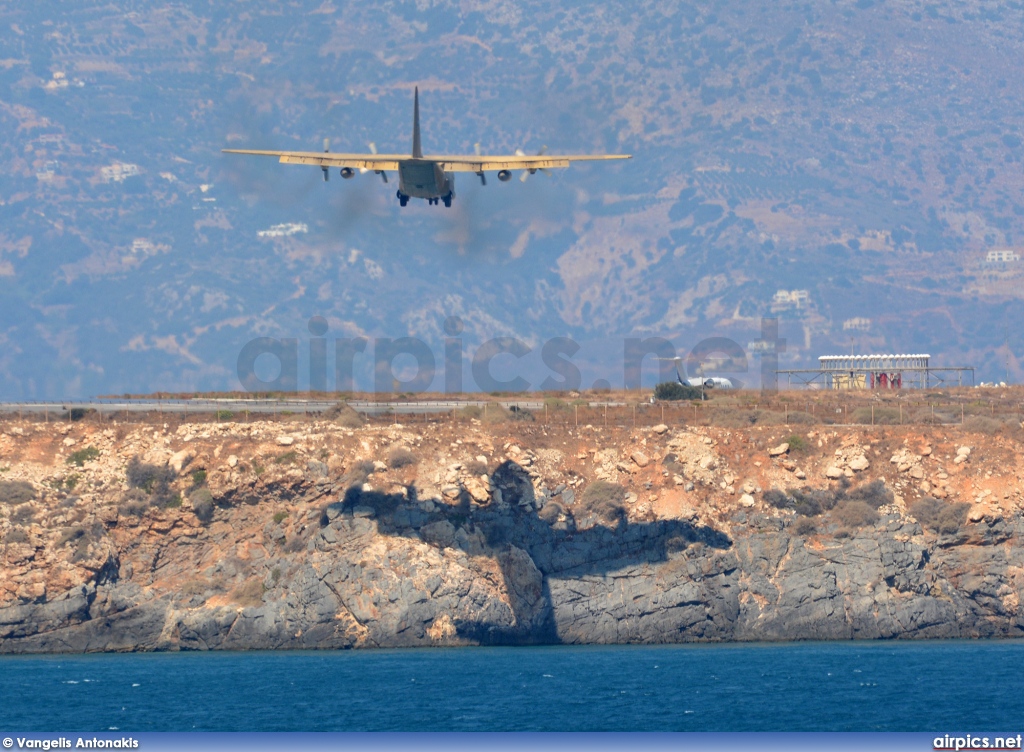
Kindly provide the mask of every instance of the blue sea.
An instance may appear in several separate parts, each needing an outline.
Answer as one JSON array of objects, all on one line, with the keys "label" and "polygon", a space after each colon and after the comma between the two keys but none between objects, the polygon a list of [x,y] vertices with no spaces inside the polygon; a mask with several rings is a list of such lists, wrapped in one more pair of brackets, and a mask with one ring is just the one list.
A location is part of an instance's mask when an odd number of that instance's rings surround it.
[{"label": "blue sea", "polygon": [[496,731],[923,731],[1024,726],[1024,642],[880,642],[659,646],[482,648],[323,652],[199,653],[0,657],[0,728],[32,731]]}]

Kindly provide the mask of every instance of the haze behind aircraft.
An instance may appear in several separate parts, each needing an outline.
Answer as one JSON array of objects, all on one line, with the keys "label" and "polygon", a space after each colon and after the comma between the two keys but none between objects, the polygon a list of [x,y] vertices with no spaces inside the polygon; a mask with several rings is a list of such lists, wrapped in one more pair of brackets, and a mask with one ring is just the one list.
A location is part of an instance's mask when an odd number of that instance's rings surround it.
[{"label": "haze behind aircraft", "polygon": [[413,141],[411,155],[379,154],[371,143],[371,154],[346,154],[329,152],[329,141],[325,139],[323,152],[223,149],[224,153],[279,157],[279,163],[313,165],[322,168],[324,181],[329,180],[329,168],[337,166],[343,179],[351,179],[357,170],[364,172],[371,170],[388,183],[387,173],[397,171],[399,178],[397,197],[402,207],[406,206],[410,198],[423,198],[432,206],[442,202],[449,208],[455,195],[454,172],[474,172],[486,186],[486,172],[497,172],[498,179],[503,182],[510,180],[513,170],[524,170],[521,181],[540,170],[568,167],[573,161],[597,161],[627,159],[632,155],[544,155],[544,148],[538,155],[528,156],[517,150],[516,155],[504,156],[475,155],[469,156],[425,155],[422,151],[419,118],[418,86],[414,93]]}]

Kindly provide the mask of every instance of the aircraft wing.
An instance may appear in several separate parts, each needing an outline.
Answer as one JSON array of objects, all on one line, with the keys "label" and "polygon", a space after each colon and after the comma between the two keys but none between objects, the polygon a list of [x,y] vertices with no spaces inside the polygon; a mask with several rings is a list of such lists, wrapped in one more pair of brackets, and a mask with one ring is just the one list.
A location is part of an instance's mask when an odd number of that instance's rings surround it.
[{"label": "aircraft wing", "polygon": [[277,157],[280,163],[311,165],[323,168],[331,167],[373,170],[397,170],[399,161],[410,159],[407,155],[367,154],[347,154],[331,152],[311,152],[233,149],[222,149],[224,153]]},{"label": "aircraft wing", "polygon": [[629,159],[632,155],[550,155],[464,156],[426,155],[423,159],[436,162],[447,172],[471,172],[476,173],[506,170],[530,170],[564,168],[577,161],[599,161]]},{"label": "aircraft wing", "polygon": [[[563,168],[577,161],[599,161],[629,159],[632,155],[549,155],[467,156],[425,155],[421,160],[436,163],[447,172],[471,172],[476,173],[506,170],[529,170]],[[413,161],[410,155],[385,154],[346,154],[342,153],[233,149],[222,149],[224,153],[277,157],[280,163],[356,169],[396,171],[400,162]]]}]

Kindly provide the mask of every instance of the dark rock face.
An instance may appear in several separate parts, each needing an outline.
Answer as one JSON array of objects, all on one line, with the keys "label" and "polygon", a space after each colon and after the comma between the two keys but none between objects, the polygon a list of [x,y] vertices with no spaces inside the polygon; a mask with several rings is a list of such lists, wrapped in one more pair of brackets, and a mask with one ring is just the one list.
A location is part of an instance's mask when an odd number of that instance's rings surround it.
[{"label": "dark rock face", "polygon": [[729,535],[707,526],[677,520],[593,525],[582,531],[563,514],[545,517],[515,498],[515,475],[509,472],[508,500],[480,508],[464,502],[453,506],[352,489],[321,512],[319,530],[288,558],[256,607],[206,600],[195,603],[182,594],[155,598],[111,571],[53,601],[0,609],[0,653],[29,652],[383,647],[480,644],[595,643],[667,643],[705,641],[983,637],[1016,637],[1024,635],[1018,562],[1022,560],[1020,520],[970,523],[956,539],[925,534],[919,526],[891,516],[846,538],[795,536],[781,518],[755,517],[735,523]]}]

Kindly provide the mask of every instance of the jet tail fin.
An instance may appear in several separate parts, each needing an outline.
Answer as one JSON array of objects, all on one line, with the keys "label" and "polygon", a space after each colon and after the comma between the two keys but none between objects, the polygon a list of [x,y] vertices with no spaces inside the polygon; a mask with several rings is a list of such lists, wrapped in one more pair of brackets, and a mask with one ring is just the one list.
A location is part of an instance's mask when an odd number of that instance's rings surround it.
[{"label": "jet tail fin", "polygon": [[418,93],[418,87],[416,87],[414,94],[414,114],[413,133],[412,156],[415,160],[423,157],[421,142],[419,116]]}]

